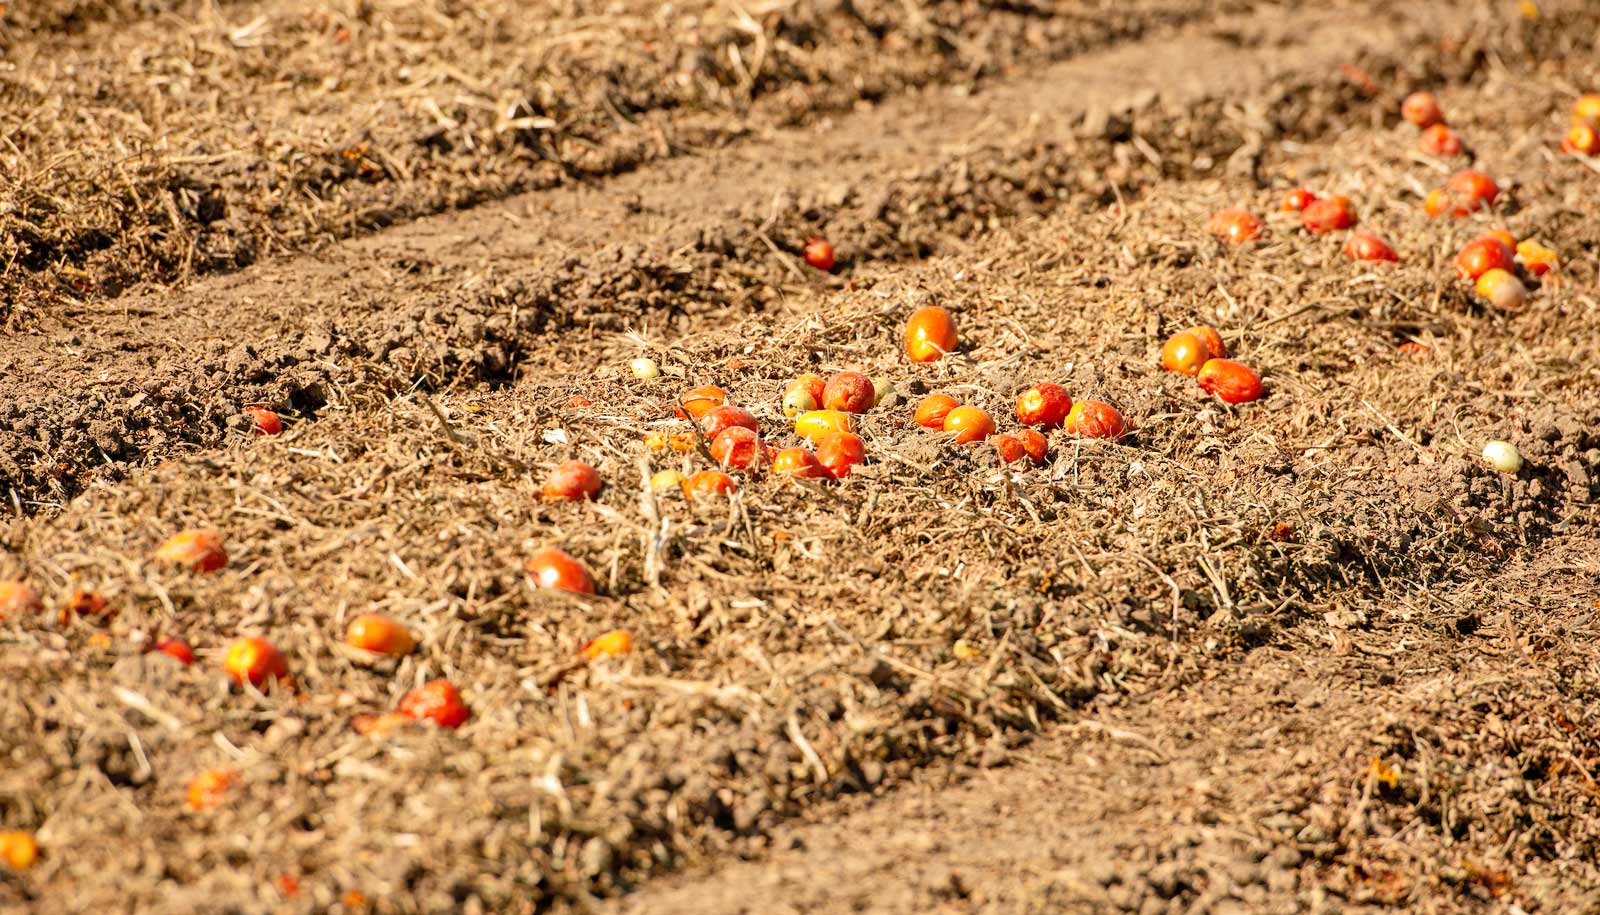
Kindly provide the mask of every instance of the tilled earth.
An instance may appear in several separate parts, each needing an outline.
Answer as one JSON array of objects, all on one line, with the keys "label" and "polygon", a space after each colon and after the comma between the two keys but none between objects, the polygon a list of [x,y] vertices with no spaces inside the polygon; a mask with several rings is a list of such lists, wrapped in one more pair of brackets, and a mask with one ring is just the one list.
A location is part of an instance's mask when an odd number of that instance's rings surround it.
[{"label": "tilled earth", "polygon": [[[1554,151],[1573,97],[1600,87],[1600,9],[1573,3],[832,3],[745,5],[54,1],[0,16],[0,486],[7,504],[0,577],[28,579],[54,608],[80,587],[107,597],[114,620],[11,619],[0,624],[0,827],[36,833],[41,861],[0,875],[0,908],[34,911],[322,911],[1575,912],[1600,906],[1600,652],[1600,476],[1600,168]],[[750,474],[727,502],[652,494],[650,473],[707,461],[646,448],[686,388],[716,382],[757,414],[769,441],[793,443],[777,399],[789,378],[845,368],[888,378],[896,390],[861,421],[870,463],[825,486]],[[918,397],[943,389],[1008,421],[1015,392],[1042,379],[1120,407],[1133,433],[1116,444],[1055,434],[1045,467],[1001,467],[991,448],[944,445],[909,420]],[[1564,259],[1516,315],[1487,310],[1453,274],[1459,245],[1495,226],[1544,242]],[[1263,401],[1229,408],[1157,365],[1161,340],[1204,321],[1267,380]],[[1360,267],[1276,207],[1297,184],[1346,195],[1404,261]],[[459,685],[474,715],[462,729],[361,736],[350,723],[441,675]],[[230,691],[218,665],[238,634],[265,634],[288,654],[293,688]],[[1494,212],[1428,221],[1421,196],[1470,162],[1505,188]],[[347,619],[374,610],[402,619],[422,636],[410,658],[376,665],[341,645]],[[932,366],[906,362],[899,328],[924,303],[954,311],[964,345]],[[1431,89],[1470,148],[1453,162],[1422,155],[1398,100]],[[150,555],[173,530],[222,530],[232,561],[211,576],[172,571]],[[595,572],[600,597],[562,598],[532,587],[523,559],[558,544]],[[543,473],[572,456],[598,466],[606,485],[595,504],[543,502]],[[1212,212],[1236,205],[1268,215],[1264,240],[1226,250],[1204,231]],[[220,810],[189,811],[184,785],[214,766],[241,773]],[[626,659],[574,666],[581,644],[613,627],[636,634]],[[1529,465],[1503,476],[1477,458],[1487,439],[1514,441]],[[285,434],[255,438],[240,410],[256,403],[284,413]],[[810,235],[832,240],[840,263],[824,275],[798,257]],[[176,635],[199,650],[190,669],[146,649]],[[652,382],[627,371],[641,354],[664,369]]]}]

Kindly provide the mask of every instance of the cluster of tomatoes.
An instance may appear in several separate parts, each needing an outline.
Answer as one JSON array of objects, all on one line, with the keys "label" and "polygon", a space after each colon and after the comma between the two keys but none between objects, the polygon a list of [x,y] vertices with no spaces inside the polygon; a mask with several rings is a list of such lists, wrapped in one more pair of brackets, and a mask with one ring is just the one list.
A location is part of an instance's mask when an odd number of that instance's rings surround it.
[{"label": "cluster of tomatoes", "polygon": [[1560,144],[1561,151],[1568,154],[1589,157],[1600,157],[1600,94],[1587,94],[1576,100],[1571,111],[1571,124]]}]

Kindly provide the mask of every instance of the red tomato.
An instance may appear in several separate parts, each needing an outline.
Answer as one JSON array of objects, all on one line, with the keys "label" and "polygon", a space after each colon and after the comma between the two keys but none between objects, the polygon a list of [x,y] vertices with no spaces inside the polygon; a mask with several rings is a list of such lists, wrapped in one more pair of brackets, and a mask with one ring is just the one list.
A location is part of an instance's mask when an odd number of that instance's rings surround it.
[{"label": "red tomato", "polygon": [[1287,192],[1280,205],[1280,210],[1284,212],[1302,212],[1306,206],[1318,199],[1318,195],[1306,188],[1300,187]]},{"label": "red tomato", "polygon": [[936,306],[926,306],[915,311],[908,319],[904,332],[904,346],[911,361],[917,363],[936,361],[954,350],[959,342],[953,318],[946,309]]},{"label": "red tomato", "polygon": [[462,700],[456,687],[446,679],[436,679],[408,692],[396,706],[399,713],[419,722],[430,722],[445,729],[456,729],[470,719],[471,713]]},{"label": "red tomato", "polygon": [[683,484],[686,498],[693,499],[703,495],[729,495],[738,490],[738,484],[726,473],[713,470],[696,472]]},{"label": "red tomato", "polygon": [[1058,384],[1046,382],[1032,386],[1021,393],[1016,400],[1015,410],[1018,421],[1027,426],[1041,426],[1050,430],[1061,425],[1072,405],[1072,401],[1065,388]]},{"label": "red tomato", "polygon": [[959,444],[967,444],[984,440],[995,431],[995,425],[991,417],[982,409],[974,406],[958,406],[950,411],[946,416],[943,429]]},{"label": "red tomato", "polygon": [[193,652],[189,645],[181,640],[169,640],[158,641],[154,647],[155,652],[163,654],[176,660],[185,666],[192,665],[195,659]]},{"label": "red tomato", "polygon": [[1225,209],[1213,215],[1208,224],[1208,232],[1223,241],[1232,244],[1239,244],[1258,238],[1265,224],[1252,213],[1239,209]]},{"label": "red tomato", "polygon": [[288,670],[284,657],[268,640],[257,637],[244,637],[236,640],[229,648],[224,659],[224,671],[235,684],[242,685],[247,682],[257,687],[274,678],[285,682],[288,678]]},{"label": "red tomato", "polygon": [[1256,372],[1240,363],[1224,359],[1209,360],[1197,376],[1197,381],[1201,388],[1229,404],[1241,404],[1259,399],[1263,392],[1261,381]]},{"label": "red tomato", "polygon": [[596,469],[588,463],[578,460],[569,460],[555,467],[550,473],[542,488],[542,494],[545,499],[576,501],[588,500],[596,497],[601,487],[601,479]]},{"label": "red tomato", "polygon": [[269,436],[280,434],[283,428],[280,416],[275,412],[267,408],[259,406],[251,406],[244,409],[245,414],[252,418],[254,431],[259,435]]},{"label": "red tomato", "polygon": [[1420,128],[1426,129],[1443,123],[1443,114],[1435,98],[1431,93],[1419,91],[1411,94],[1402,103],[1401,112],[1404,119]]},{"label": "red tomato", "polygon": [[1120,413],[1113,407],[1103,402],[1079,400],[1074,406],[1065,423],[1065,430],[1072,434],[1090,438],[1119,439],[1126,433],[1126,426]]},{"label": "red tomato", "polygon": [[849,371],[835,373],[827,382],[821,404],[823,409],[836,410],[857,414],[864,413],[872,407],[875,401],[875,390],[870,378],[862,373]]},{"label": "red tomato", "polygon": [[1044,435],[1031,428],[1022,428],[1015,436],[1034,463],[1041,465],[1045,462],[1048,452],[1048,441]]},{"label": "red tomato", "polygon": [[1463,279],[1476,280],[1491,269],[1515,270],[1515,254],[1499,239],[1485,236],[1471,241],[1462,248],[1456,259],[1457,274]]},{"label": "red tomato", "polygon": [[958,402],[951,396],[944,394],[933,394],[924,398],[915,409],[914,420],[917,424],[930,429],[940,430],[944,429],[944,421],[949,412],[959,406]]},{"label": "red tomato", "polygon": [[705,385],[686,392],[681,398],[682,404],[674,410],[679,418],[699,418],[712,409],[726,402],[727,392],[716,385]]},{"label": "red tomato", "polygon": [[1354,232],[1349,237],[1344,248],[1344,253],[1347,258],[1360,261],[1373,261],[1396,262],[1400,259],[1390,246],[1382,238],[1368,233]]},{"label": "red tomato", "polygon": [[1314,201],[1303,210],[1301,215],[1304,228],[1313,234],[1325,234],[1329,232],[1353,226],[1357,221],[1348,198],[1343,196],[1332,196]]},{"label": "red tomato", "polygon": [[725,467],[748,468],[757,464],[762,456],[763,448],[759,435],[747,428],[740,426],[734,426],[723,430],[711,442],[709,448],[712,457]]},{"label": "red tomato", "polygon": [[865,460],[865,448],[863,440],[852,433],[838,432],[825,435],[818,440],[816,457],[819,464],[835,479],[841,478],[849,474],[852,468]]},{"label": "red tomato", "polygon": [[811,266],[824,272],[831,271],[835,264],[835,255],[833,246],[827,241],[821,238],[811,238],[804,243],[803,256],[806,263]]},{"label": "red tomato", "polygon": [[775,474],[803,478],[821,478],[829,476],[827,470],[821,466],[816,456],[802,447],[797,446],[783,449],[773,457],[772,470]]},{"label": "red tomato", "polygon": [[557,548],[544,548],[535,553],[526,560],[525,567],[539,588],[589,595],[595,593],[595,584],[589,573],[581,563],[569,554]]},{"label": "red tomato", "polygon": [[700,424],[703,435],[709,439],[713,439],[727,428],[742,427],[754,432],[759,432],[759,426],[756,417],[746,409],[732,405],[724,404],[715,407],[705,413],[700,419]]},{"label": "red tomato", "polygon": [[1174,335],[1163,345],[1161,352],[1162,365],[1167,370],[1193,376],[1207,360],[1213,357],[1206,343],[1196,333],[1185,331]]},{"label": "red tomato", "polygon": [[1462,216],[1494,203],[1499,193],[1499,188],[1492,178],[1481,172],[1470,170],[1463,170],[1452,176],[1445,186],[1445,190],[1454,206],[1457,215]]},{"label": "red tomato", "polygon": [[1423,132],[1419,141],[1420,148],[1427,154],[1442,157],[1451,157],[1461,155],[1464,149],[1460,135],[1444,124],[1436,124]]},{"label": "red tomato", "polygon": [[1577,154],[1587,156],[1593,156],[1600,155],[1600,135],[1594,127],[1586,123],[1576,123],[1571,126],[1563,139],[1560,147],[1562,152],[1569,154]]}]

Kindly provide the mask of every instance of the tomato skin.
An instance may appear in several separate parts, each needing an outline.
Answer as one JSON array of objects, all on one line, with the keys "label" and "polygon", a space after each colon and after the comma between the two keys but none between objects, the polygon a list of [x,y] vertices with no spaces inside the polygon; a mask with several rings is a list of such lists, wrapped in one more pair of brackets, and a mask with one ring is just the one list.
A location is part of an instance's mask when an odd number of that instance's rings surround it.
[{"label": "tomato skin", "polygon": [[1163,368],[1170,371],[1192,376],[1197,374],[1204,362],[1213,357],[1206,343],[1197,335],[1189,331],[1184,331],[1171,336],[1163,346],[1161,352],[1161,360]]},{"label": "tomato skin", "polygon": [[685,496],[691,500],[706,495],[730,495],[738,490],[738,484],[726,473],[714,470],[704,470],[696,473],[689,477],[684,486]]},{"label": "tomato skin", "polygon": [[821,403],[823,409],[834,410],[855,414],[864,413],[872,407],[876,399],[876,392],[871,379],[862,373],[850,371],[843,371],[835,374],[827,381]]},{"label": "tomato skin", "polygon": [[1523,263],[1526,270],[1534,276],[1542,276],[1554,270],[1559,264],[1559,257],[1556,252],[1531,239],[1525,239],[1516,245],[1516,253]]},{"label": "tomato skin", "polygon": [[982,441],[995,431],[995,423],[987,412],[977,407],[964,405],[951,410],[946,416],[943,430],[950,435],[955,443],[966,444]]},{"label": "tomato skin", "polygon": [[1411,94],[1402,102],[1401,113],[1403,118],[1419,128],[1426,129],[1443,123],[1444,119],[1442,111],[1432,93],[1420,91]]},{"label": "tomato skin", "polygon": [[675,415],[679,418],[690,418],[699,419],[712,409],[725,403],[728,395],[725,390],[715,385],[705,385],[690,390],[681,397],[681,405],[675,408]]},{"label": "tomato skin", "polygon": [[914,413],[914,420],[917,424],[929,429],[942,430],[944,425],[945,417],[960,404],[954,398],[945,394],[937,393],[925,397],[917,406]]},{"label": "tomato skin", "polygon": [[194,571],[204,573],[219,570],[227,564],[228,556],[220,533],[209,529],[188,529],[175,534],[162,544],[155,553],[156,559],[188,567]]},{"label": "tomato skin", "polygon": [[957,330],[951,313],[939,306],[926,306],[916,310],[908,319],[904,331],[904,347],[911,362],[918,363],[937,361],[956,349],[958,342]]},{"label": "tomato skin", "polygon": [[744,408],[728,404],[724,404],[713,408],[700,417],[700,425],[702,433],[705,437],[712,439],[728,428],[742,427],[754,432],[759,432],[758,421],[754,415]]},{"label": "tomato skin", "polygon": [[1459,252],[1456,259],[1456,267],[1459,277],[1466,280],[1476,280],[1490,270],[1495,269],[1515,271],[1515,258],[1512,250],[1497,238],[1485,236],[1470,241]]},{"label": "tomato skin", "polygon": [[356,648],[393,657],[402,657],[409,654],[415,649],[416,639],[407,628],[398,622],[380,614],[363,614],[352,620],[347,628],[346,643]]},{"label": "tomato skin", "polygon": [[1015,434],[1016,439],[1022,444],[1024,450],[1036,465],[1041,465],[1045,463],[1049,448],[1048,440],[1043,434],[1031,428],[1024,428]]},{"label": "tomato skin", "polygon": [[581,501],[594,499],[598,494],[601,487],[601,480],[598,472],[591,464],[578,460],[569,460],[555,467],[550,473],[542,487],[542,494],[545,499],[554,500]]},{"label": "tomato skin", "polygon": [[1326,234],[1336,230],[1348,228],[1356,224],[1357,218],[1347,197],[1337,195],[1316,200],[1307,206],[1301,213],[1302,224],[1307,231],[1313,234]]},{"label": "tomato skin", "polygon": [[764,453],[764,447],[758,434],[743,426],[734,426],[724,430],[711,441],[709,448],[712,457],[725,467],[747,469],[759,463]]},{"label": "tomato skin", "polygon": [[224,660],[224,671],[235,684],[242,686],[247,683],[259,688],[270,679],[288,680],[287,664],[282,654],[266,639],[258,637],[243,637],[238,639],[229,647]]},{"label": "tomato skin", "polygon": [[1262,397],[1263,389],[1261,380],[1255,371],[1240,363],[1224,359],[1209,360],[1202,368],[1196,379],[1201,388],[1229,404],[1235,405],[1254,401]]},{"label": "tomato skin", "polygon": [[1304,187],[1298,187],[1288,192],[1284,197],[1280,205],[1280,211],[1285,212],[1301,212],[1311,203],[1319,199],[1318,195]]},{"label": "tomato skin", "polygon": [[1089,438],[1118,440],[1126,434],[1126,425],[1119,411],[1107,403],[1096,401],[1079,400],[1074,406],[1068,417],[1064,427],[1068,433]]},{"label": "tomato skin", "polygon": [[771,469],[775,474],[805,479],[826,478],[829,474],[814,454],[802,447],[797,446],[783,449],[774,455]]},{"label": "tomato skin", "polygon": [[839,479],[849,474],[854,466],[864,461],[866,455],[864,441],[852,433],[838,432],[823,436],[817,443],[816,460],[832,478]]},{"label": "tomato skin", "polygon": [[803,248],[803,256],[806,263],[814,268],[824,272],[830,272],[835,265],[835,252],[833,246],[825,239],[813,237],[807,240]]},{"label": "tomato skin", "polygon": [[472,713],[462,700],[456,687],[446,679],[436,679],[408,692],[401,700],[397,707],[399,713],[419,722],[429,722],[441,728],[457,729],[470,719]]},{"label": "tomato skin", "polygon": [[526,560],[525,567],[536,583],[542,589],[563,591],[578,594],[591,595],[595,593],[595,584],[589,572],[579,561],[564,551],[553,547],[539,550]]},{"label": "tomato skin", "polygon": [[1240,244],[1259,238],[1265,224],[1257,217],[1248,211],[1240,209],[1225,209],[1214,214],[1208,224],[1208,232],[1220,240],[1230,244]]},{"label": "tomato skin", "polygon": [[1354,232],[1349,237],[1344,248],[1344,254],[1348,259],[1361,261],[1398,262],[1399,258],[1387,242],[1378,236],[1366,233]]},{"label": "tomato skin", "polygon": [[281,418],[275,411],[261,406],[245,407],[243,412],[252,419],[254,434],[265,436],[271,436],[280,434],[283,428]]},{"label": "tomato skin", "polygon": [[1419,140],[1419,146],[1427,154],[1439,157],[1452,157],[1461,155],[1464,150],[1464,145],[1459,134],[1444,124],[1435,124],[1423,132]]},{"label": "tomato skin", "polygon": [[1025,426],[1039,426],[1049,430],[1059,427],[1072,407],[1072,401],[1066,389],[1059,384],[1044,382],[1033,386],[1023,391],[1016,400],[1015,411],[1018,420]]}]

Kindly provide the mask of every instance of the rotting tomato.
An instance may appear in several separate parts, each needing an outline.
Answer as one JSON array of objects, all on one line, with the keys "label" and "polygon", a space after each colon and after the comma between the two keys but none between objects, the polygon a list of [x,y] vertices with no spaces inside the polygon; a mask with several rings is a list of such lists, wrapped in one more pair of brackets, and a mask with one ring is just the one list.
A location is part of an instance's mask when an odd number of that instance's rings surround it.
[{"label": "rotting tomato", "polygon": [[1499,239],[1486,236],[1469,241],[1459,252],[1455,261],[1458,274],[1462,279],[1476,280],[1490,269],[1515,270],[1515,260],[1513,252]]},{"label": "rotting tomato", "polygon": [[1453,157],[1461,155],[1465,149],[1460,134],[1444,124],[1437,124],[1423,131],[1419,139],[1419,145],[1423,152],[1436,157]]},{"label": "rotting tomato", "polygon": [[918,425],[935,430],[943,430],[944,421],[949,412],[959,406],[958,400],[946,394],[936,393],[924,398],[917,406],[914,413],[914,420]]},{"label": "rotting tomato", "polygon": [[854,432],[852,414],[837,410],[816,410],[800,415],[795,422],[795,433],[802,439],[813,444],[823,435],[833,432]]},{"label": "rotting tomato", "polygon": [[677,418],[691,418],[698,419],[715,407],[726,402],[728,394],[725,390],[715,385],[705,385],[690,390],[682,396],[680,405],[674,409]]},{"label": "rotting tomato", "polygon": [[1089,438],[1118,440],[1126,434],[1126,425],[1119,411],[1105,402],[1080,400],[1075,404],[1066,421],[1064,428],[1068,433]]},{"label": "rotting tomato", "polygon": [[1214,359],[1207,362],[1196,377],[1197,382],[1201,388],[1229,404],[1235,405],[1254,401],[1262,397],[1263,387],[1259,375],[1252,369],[1240,363],[1225,359]]},{"label": "rotting tomato", "polygon": [[759,425],[757,419],[750,411],[735,405],[723,404],[709,410],[700,419],[700,425],[703,435],[709,439],[713,439],[726,429],[737,427],[742,427],[754,432],[759,432]]},{"label": "rotting tomato", "polygon": [[615,629],[604,633],[586,643],[580,650],[580,654],[584,659],[592,662],[607,657],[620,657],[631,653],[633,649],[633,636],[629,630]]},{"label": "rotting tomato", "polygon": [[1227,347],[1219,332],[1211,326],[1205,325],[1199,325],[1188,328],[1186,332],[1196,335],[1205,345],[1207,350],[1213,358],[1225,358],[1228,353]]},{"label": "rotting tomato", "polygon": [[1191,331],[1184,331],[1173,335],[1163,344],[1161,352],[1161,363],[1166,370],[1192,376],[1196,374],[1205,361],[1213,357],[1205,341]]},{"label": "rotting tomato", "polygon": [[31,585],[19,580],[0,580],[0,620],[39,613],[44,610],[44,605],[38,593]]},{"label": "rotting tomato", "polygon": [[223,666],[226,674],[236,684],[242,686],[247,683],[259,688],[272,679],[287,682],[289,675],[285,658],[271,642],[263,638],[251,636],[238,638],[231,644],[226,653]]},{"label": "rotting tomato", "polygon": [[102,623],[107,623],[115,616],[115,612],[110,609],[104,597],[93,591],[78,588],[61,608],[59,615],[60,622],[65,626],[75,618],[86,618]]},{"label": "rotting tomato", "polygon": [[831,243],[820,237],[814,237],[806,240],[803,247],[803,258],[807,264],[821,271],[828,272],[832,270],[835,265],[835,251]]},{"label": "rotting tomato", "polygon": [[1018,395],[1015,405],[1016,418],[1025,426],[1038,426],[1048,429],[1058,428],[1064,420],[1072,405],[1071,397],[1063,386],[1048,381],[1033,385]]},{"label": "rotting tomato", "polygon": [[840,371],[827,380],[821,404],[823,409],[841,411],[854,414],[866,413],[872,407],[876,399],[874,386],[871,378],[861,373],[852,371]]},{"label": "rotting tomato", "polygon": [[834,479],[839,479],[850,474],[853,467],[865,460],[866,454],[864,442],[860,437],[848,432],[837,432],[822,436],[818,441],[816,459],[820,466]]},{"label": "rotting tomato", "polygon": [[282,431],[283,427],[280,415],[267,407],[260,406],[250,406],[245,408],[243,412],[252,420],[254,432],[259,435],[268,436],[279,435]]},{"label": "rotting tomato", "polygon": [[721,471],[713,470],[707,470],[694,473],[684,484],[685,497],[692,499],[710,495],[730,495],[738,490],[738,485],[731,476]]},{"label": "rotting tomato", "polygon": [[227,565],[228,557],[221,535],[213,529],[188,529],[173,535],[156,550],[155,557],[159,560],[187,567],[196,572],[213,572]]},{"label": "rotting tomato", "polygon": [[1317,194],[1304,187],[1298,187],[1287,192],[1280,205],[1280,210],[1284,212],[1300,212],[1311,203],[1319,199]]},{"label": "rotting tomato", "polygon": [[1207,229],[1210,234],[1229,244],[1240,244],[1259,238],[1264,227],[1262,220],[1249,211],[1234,208],[1222,210],[1214,214],[1209,220]]},{"label": "rotting tomato", "polygon": [[1516,252],[1528,273],[1534,276],[1542,276],[1551,272],[1559,266],[1559,256],[1556,252],[1531,239],[1525,239],[1516,245]]},{"label": "rotting tomato", "polygon": [[1575,100],[1571,112],[1571,120],[1575,123],[1582,123],[1600,130],[1600,94],[1586,94]]},{"label": "rotting tomato", "polygon": [[1399,257],[1385,240],[1373,234],[1358,232],[1352,232],[1348,238],[1343,250],[1346,257],[1352,260],[1363,261],[1398,262]]},{"label": "rotting tomato", "polygon": [[576,594],[591,595],[595,593],[595,584],[589,572],[579,561],[565,551],[549,546],[536,552],[526,560],[525,567],[538,587],[548,590],[557,590]]},{"label": "rotting tomato", "polygon": [[816,456],[803,447],[796,446],[780,450],[774,456],[771,469],[773,473],[784,476],[811,479],[828,477],[827,471],[819,462]]},{"label": "rotting tomato", "polygon": [[1301,213],[1302,224],[1307,231],[1313,234],[1326,234],[1336,230],[1348,228],[1356,224],[1357,218],[1347,197],[1337,195],[1319,199],[1308,205]]},{"label": "rotting tomato", "polygon": [[601,479],[597,470],[591,465],[583,461],[574,459],[564,462],[553,469],[542,486],[542,494],[545,499],[575,501],[592,500],[597,496],[601,487]]},{"label": "rotting tomato", "polygon": [[995,431],[995,423],[987,412],[976,406],[964,405],[952,409],[946,416],[943,429],[957,444],[968,444],[984,440]]},{"label": "rotting tomato", "polygon": [[908,318],[904,332],[904,346],[911,361],[917,363],[936,361],[955,350],[958,344],[958,337],[954,320],[950,312],[940,306],[925,306],[918,309]]},{"label": "rotting tomato", "polygon": [[1036,465],[1042,465],[1046,460],[1049,448],[1048,439],[1041,433],[1034,429],[1026,427],[1013,434],[1023,446],[1025,451]]},{"label": "rotting tomato", "polygon": [[239,774],[234,770],[222,768],[205,769],[193,777],[186,788],[186,804],[192,811],[203,812],[218,808],[225,802],[228,791],[239,778]]},{"label": "rotting tomato", "polygon": [[463,701],[457,688],[446,679],[435,679],[407,693],[400,701],[397,707],[399,713],[419,722],[429,722],[444,729],[457,729],[472,717],[470,710]]},{"label": "rotting tomato", "polygon": [[988,437],[989,444],[995,448],[1003,464],[1010,464],[1028,457],[1027,451],[1022,442],[1012,434],[998,433]]},{"label": "rotting tomato", "polygon": [[1453,205],[1456,215],[1463,216],[1493,204],[1497,199],[1500,189],[1494,180],[1484,173],[1473,170],[1463,170],[1456,173],[1448,180],[1444,189]]},{"label": "rotting tomato", "polygon": [[194,653],[189,645],[185,641],[170,639],[166,639],[157,642],[153,649],[154,653],[160,653],[177,661],[186,666],[193,665],[195,658]]},{"label": "rotting tomato", "polygon": [[1403,119],[1420,128],[1425,129],[1442,124],[1445,119],[1434,95],[1425,91],[1418,91],[1407,96],[1402,103],[1401,112]]},{"label": "rotting tomato", "polygon": [[1562,152],[1569,154],[1580,155],[1592,157],[1600,154],[1600,134],[1595,127],[1585,123],[1579,123],[1572,125],[1562,139],[1560,147]]},{"label": "rotting tomato", "polygon": [[379,614],[364,614],[352,619],[347,628],[346,643],[356,648],[393,657],[404,657],[414,650],[416,643],[415,637],[406,626],[386,616]]},{"label": "rotting tomato", "polygon": [[1519,279],[1508,270],[1500,268],[1491,268],[1476,279],[1475,292],[1497,308],[1504,311],[1519,311],[1527,302],[1527,289]]},{"label": "rotting tomato", "polygon": [[725,467],[746,469],[756,465],[762,459],[763,447],[759,434],[743,426],[733,426],[723,430],[710,443],[709,450],[712,457]]}]

